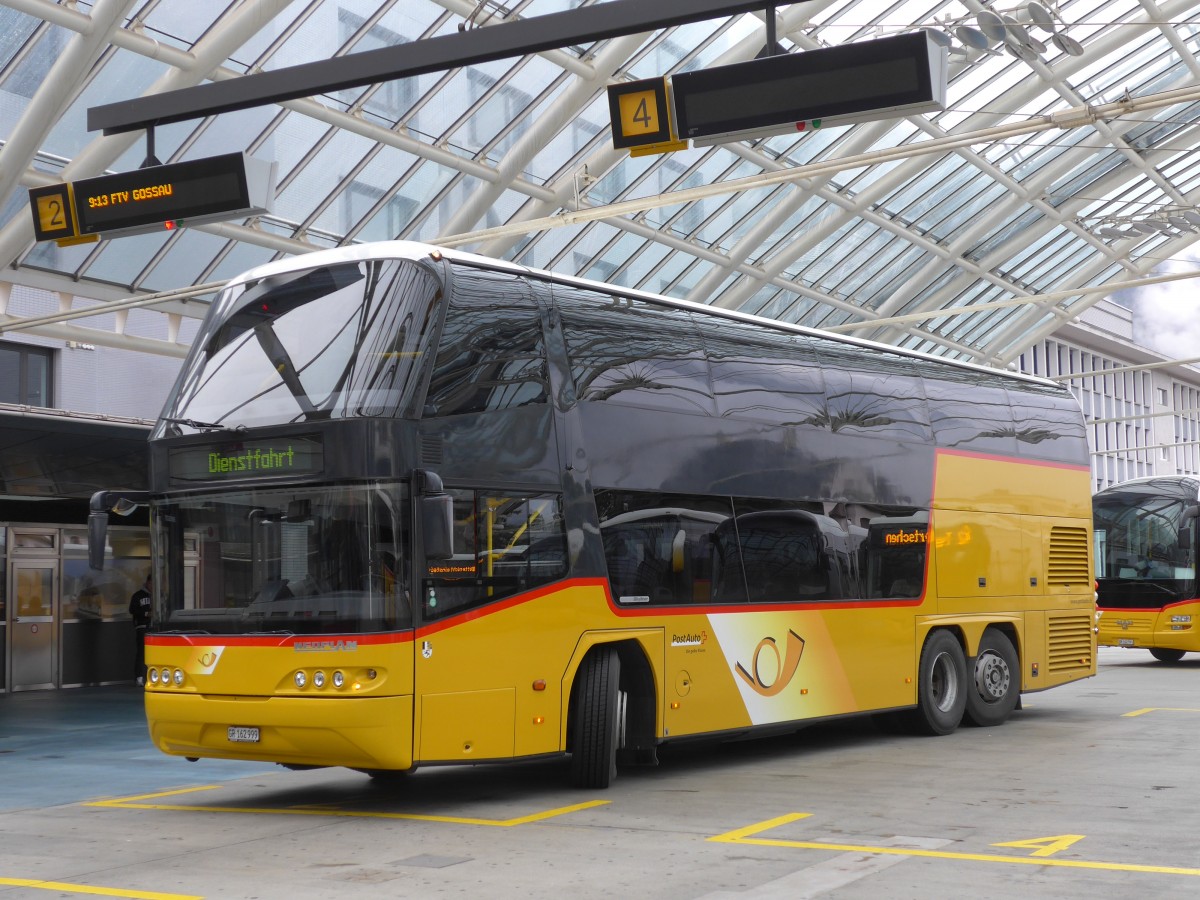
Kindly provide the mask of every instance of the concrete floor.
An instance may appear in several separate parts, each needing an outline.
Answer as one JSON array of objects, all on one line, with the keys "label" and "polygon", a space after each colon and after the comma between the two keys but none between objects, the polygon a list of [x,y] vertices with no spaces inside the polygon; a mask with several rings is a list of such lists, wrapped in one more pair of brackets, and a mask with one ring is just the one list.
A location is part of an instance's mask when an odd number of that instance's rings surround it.
[{"label": "concrete floor", "polygon": [[1200,890],[1200,788],[1194,754],[1200,729],[1200,654],[1166,667],[1144,652],[1103,649],[1096,679],[1025,697],[1024,708],[999,729],[964,728],[943,739],[881,733],[869,720],[814,728],[783,738],[663,750],[659,768],[624,771],[608,792],[568,790],[563,762],[425,770],[386,786],[344,769],[292,772],[268,766],[206,761],[193,764],[158,754],[147,742],[138,689],[111,688],[0,696],[0,897],[278,898],[612,898],[914,898],[1150,898]]}]

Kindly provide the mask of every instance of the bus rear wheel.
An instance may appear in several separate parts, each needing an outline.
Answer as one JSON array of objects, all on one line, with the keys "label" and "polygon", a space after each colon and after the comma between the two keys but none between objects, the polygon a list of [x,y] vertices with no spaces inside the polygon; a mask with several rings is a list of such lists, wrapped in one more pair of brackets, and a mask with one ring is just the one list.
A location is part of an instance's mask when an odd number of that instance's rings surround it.
[{"label": "bus rear wheel", "polygon": [[1151,655],[1158,661],[1166,663],[1172,663],[1179,662],[1183,657],[1186,651],[1172,649],[1160,648],[1150,648]]},{"label": "bus rear wheel", "polygon": [[930,735],[945,735],[954,732],[962,720],[967,699],[966,664],[962,648],[956,638],[947,630],[936,630],[929,635],[922,650],[919,668],[917,706],[912,712],[911,722],[917,732]]},{"label": "bus rear wheel", "polygon": [[973,663],[970,681],[967,687],[967,701],[964,715],[967,722],[982,727],[1003,724],[1015,708],[1020,694],[1020,665],[1016,651],[1008,636],[996,628],[987,628],[981,638],[978,651]]},{"label": "bus rear wheel", "polygon": [[623,718],[620,687],[620,659],[616,649],[593,650],[585,659],[576,678],[572,718],[571,783],[578,788],[602,789],[608,787],[616,775],[616,755]]}]

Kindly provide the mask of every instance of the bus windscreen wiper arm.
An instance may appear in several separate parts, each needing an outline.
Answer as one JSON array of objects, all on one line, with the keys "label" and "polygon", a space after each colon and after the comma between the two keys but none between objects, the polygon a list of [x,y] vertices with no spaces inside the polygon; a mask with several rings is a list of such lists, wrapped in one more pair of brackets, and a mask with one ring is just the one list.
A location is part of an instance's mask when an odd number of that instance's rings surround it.
[{"label": "bus windscreen wiper arm", "polygon": [[163,421],[173,424],[182,424],[200,431],[224,431],[243,432],[247,429],[241,424],[234,426],[205,422],[189,418],[185,418],[163,417]]}]

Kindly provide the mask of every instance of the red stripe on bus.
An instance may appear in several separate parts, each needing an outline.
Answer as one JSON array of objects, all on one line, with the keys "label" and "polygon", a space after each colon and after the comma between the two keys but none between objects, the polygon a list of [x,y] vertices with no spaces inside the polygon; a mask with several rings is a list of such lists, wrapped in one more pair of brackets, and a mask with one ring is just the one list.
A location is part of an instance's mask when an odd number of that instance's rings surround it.
[{"label": "red stripe on bus", "polygon": [[1097,603],[1097,609],[1105,612],[1122,613],[1132,613],[1130,614],[1142,613],[1159,612],[1187,605],[1193,605],[1200,603],[1200,599],[1196,598],[1190,598],[1166,604],[1160,607],[1142,607],[1132,608],[1112,606],[1103,606]]},{"label": "red stripe on bus", "polygon": [[1020,465],[1065,469],[1073,471],[1090,472],[1090,466],[1070,463],[1031,459],[1007,455],[948,448],[938,448],[934,451],[936,456],[946,455],[1009,463]]},{"label": "red stripe on bus", "polygon": [[147,634],[145,641],[147,645],[166,647],[195,646],[290,647],[298,643],[319,643],[354,642],[359,645],[381,645],[410,642],[414,638],[411,630],[396,632],[360,634],[352,633],[278,635],[230,635],[190,634],[184,635],[162,634]]}]

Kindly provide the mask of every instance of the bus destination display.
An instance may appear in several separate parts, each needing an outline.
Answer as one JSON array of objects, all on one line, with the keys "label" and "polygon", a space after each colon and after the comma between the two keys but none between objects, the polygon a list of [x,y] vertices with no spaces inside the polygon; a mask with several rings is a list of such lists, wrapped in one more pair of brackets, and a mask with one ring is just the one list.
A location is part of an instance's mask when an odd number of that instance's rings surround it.
[{"label": "bus destination display", "polygon": [[169,469],[171,482],[211,482],[293,475],[311,475],[321,473],[324,463],[322,442],[319,436],[290,436],[210,445],[191,446],[169,450]]}]

